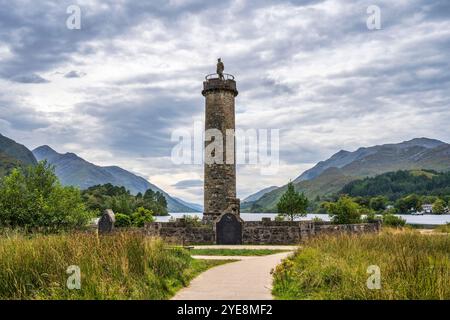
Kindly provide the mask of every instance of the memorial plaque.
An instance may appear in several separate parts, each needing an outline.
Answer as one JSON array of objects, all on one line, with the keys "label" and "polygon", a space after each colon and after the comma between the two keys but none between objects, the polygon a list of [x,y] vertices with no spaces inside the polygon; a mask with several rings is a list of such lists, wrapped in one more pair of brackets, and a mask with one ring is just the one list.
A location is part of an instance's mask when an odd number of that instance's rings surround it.
[{"label": "memorial plaque", "polygon": [[220,245],[237,245],[242,244],[242,223],[240,219],[235,215],[231,213],[227,213],[222,215],[219,220],[216,224],[216,243]]}]

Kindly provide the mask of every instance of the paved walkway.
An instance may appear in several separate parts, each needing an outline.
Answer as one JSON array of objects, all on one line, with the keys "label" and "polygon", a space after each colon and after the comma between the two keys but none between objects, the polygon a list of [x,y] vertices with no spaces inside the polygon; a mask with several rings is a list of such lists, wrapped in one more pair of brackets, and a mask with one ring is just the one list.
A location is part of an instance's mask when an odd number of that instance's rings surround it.
[{"label": "paved walkway", "polygon": [[248,249],[255,250],[259,249],[278,250],[286,250],[293,251],[299,248],[299,246],[291,245],[197,245],[192,247],[195,249]]},{"label": "paved walkway", "polygon": [[256,257],[254,256],[221,256],[203,255],[194,255],[191,257],[195,259],[208,260],[246,260],[253,259]]},{"label": "paved walkway", "polygon": [[[272,279],[271,270],[285,258],[291,254],[291,252],[277,253],[279,254],[255,257],[245,257],[221,256],[220,259],[234,259],[238,258],[242,260],[215,267],[206,271],[193,280],[189,286],[181,290],[175,295],[174,300],[250,300],[254,299],[259,300],[269,300],[273,298],[271,294],[272,284]],[[212,258],[217,259],[217,256],[206,256],[202,258]],[[240,246],[238,248],[242,249],[244,247]],[[230,249],[230,246],[225,247]]]}]

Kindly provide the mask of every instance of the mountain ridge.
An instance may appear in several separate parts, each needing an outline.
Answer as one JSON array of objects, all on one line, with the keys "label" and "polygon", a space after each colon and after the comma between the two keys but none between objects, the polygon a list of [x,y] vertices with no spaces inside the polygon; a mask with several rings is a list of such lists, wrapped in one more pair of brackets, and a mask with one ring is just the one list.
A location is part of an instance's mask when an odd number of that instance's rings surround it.
[{"label": "mountain ridge", "polygon": [[23,145],[7,137],[0,134],[0,150],[3,154],[15,159],[25,165],[36,165],[37,161],[35,157],[31,151]]},{"label": "mountain ridge", "polygon": [[48,145],[44,145],[34,149],[33,154],[39,160],[47,160],[51,165],[55,166],[55,172],[63,185],[70,185],[79,187],[81,189],[86,189],[92,186],[110,183],[117,186],[123,186],[133,194],[142,193],[149,189],[163,193],[167,200],[169,212],[194,212],[194,209],[180,202],[163,190],[145,179],[118,166],[99,166],[84,159],[73,153],[67,153],[63,154],[57,152]]},{"label": "mountain ridge", "polygon": [[[439,140],[426,138],[417,138],[402,142],[397,144],[393,143],[368,147],[362,147],[352,152],[342,150],[336,153],[326,160],[320,162],[315,166],[305,171],[293,181],[297,191],[304,192],[309,199],[313,200],[317,197],[327,196],[337,192],[346,184],[357,179],[369,177],[388,172],[402,170],[428,169],[439,171],[450,171],[450,145]],[[286,185],[265,194],[258,200],[247,206],[247,211],[254,212],[267,212],[276,210],[276,204],[286,188]]]},{"label": "mountain ridge", "polygon": [[253,202],[258,200],[265,194],[278,188],[278,186],[270,186],[248,196],[242,200],[242,203]]},{"label": "mountain ridge", "polygon": [[312,168],[307,170],[292,182],[297,183],[306,180],[310,180],[318,176],[328,168],[332,167],[341,168],[351,163],[376,153],[382,148],[386,148],[397,147],[402,149],[414,146],[422,147],[427,149],[431,149],[447,144],[436,139],[423,138],[416,138],[396,144],[392,143],[367,147],[361,147],[352,152],[344,150],[341,150],[333,155],[328,159],[324,161],[320,161],[317,165]]},{"label": "mountain ridge", "polygon": [[0,178],[10,173],[14,168],[30,166],[31,165],[36,165],[37,161],[31,151],[23,145],[18,143],[11,139],[0,134]]}]

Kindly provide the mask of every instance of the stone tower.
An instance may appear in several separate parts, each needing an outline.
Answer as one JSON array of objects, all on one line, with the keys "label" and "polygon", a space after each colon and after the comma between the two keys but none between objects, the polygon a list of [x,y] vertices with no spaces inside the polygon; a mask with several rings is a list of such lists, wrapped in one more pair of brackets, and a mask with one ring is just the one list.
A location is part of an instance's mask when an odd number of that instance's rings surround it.
[{"label": "stone tower", "polygon": [[[223,141],[223,161],[207,162],[207,157],[217,159],[215,151],[208,150],[208,145],[214,142],[214,138],[207,139],[209,135],[205,134],[205,154],[204,177],[204,220],[208,222],[213,221],[219,217],[222,213],[231,213],[239,215],[239,209],[240,205],[239,201],[236,197],[236,185],[235,142],[234,132],[235,126],[235,98],[238,94],[236,83],[232,75],[224,74],[218,66],[218,74],[214,74],[207,76],[203,84],[203,89],[202,94],[205,98],[206,102],[205,107],[205,130],[218,129],[214,131],[221,133]],[[233,135],[229,135],[231,128]]]}]

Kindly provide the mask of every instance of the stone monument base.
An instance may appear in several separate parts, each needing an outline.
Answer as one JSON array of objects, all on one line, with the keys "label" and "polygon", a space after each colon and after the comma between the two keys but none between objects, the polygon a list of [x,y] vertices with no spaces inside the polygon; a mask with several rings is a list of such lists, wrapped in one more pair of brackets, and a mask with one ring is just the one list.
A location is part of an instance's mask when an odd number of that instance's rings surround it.
[{"label": "stone monument base", "polygon": [[[242,244],[255,245],[261,244],[272,245],[295,245],[314,236],[325,234],[337,234],[344,233],[351,234],[376,233],[381,230],[381,222],[356,224],[335,225],[328,222],[296,221],[297,222],[283,221],[273,221],[269,218],[264,218],[263,221],[252,221],[242,222]],[[195,225],[190,224],[186,221],[182,219],[175,222],[155,222],[146,224],[144,228],[145,234],[149,236],[160,237],[169,242],[186,245],[205,244],[217,244],[217,223],[202,223]]]}]

